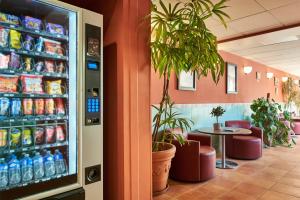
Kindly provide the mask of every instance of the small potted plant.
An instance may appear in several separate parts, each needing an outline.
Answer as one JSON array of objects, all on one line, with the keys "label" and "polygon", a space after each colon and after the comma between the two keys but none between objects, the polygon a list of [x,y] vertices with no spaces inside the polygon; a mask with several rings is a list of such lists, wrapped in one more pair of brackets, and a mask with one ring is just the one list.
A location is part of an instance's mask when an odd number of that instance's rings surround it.
[{"label": "small potted plant", "polygon": [[224,109],[220,106],[213,108],[210,114],[211,114],[212,117],[216,117],[216,123],[213,124],[214,130],[221,130],[221,124],[219,122],[219,117],[220,117],[225,113],[225,109]]}]

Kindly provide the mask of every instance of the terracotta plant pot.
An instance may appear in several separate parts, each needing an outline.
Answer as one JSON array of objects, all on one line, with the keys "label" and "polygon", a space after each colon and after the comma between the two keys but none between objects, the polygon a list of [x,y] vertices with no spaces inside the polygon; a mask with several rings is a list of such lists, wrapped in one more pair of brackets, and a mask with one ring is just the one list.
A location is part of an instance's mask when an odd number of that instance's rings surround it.
[{"label": "terracotta plant pot", "polygon": [[169,172],[171,165],[171,161],[172,159],[175,155],[176,148],[174,145],[167,143],[159,143],[159,150],[161,151],[153,152],[152,153],[152,178],[153,196],[155,196],[163,193],[167,191],[168,187],[168,182]]},{"label": "terracotta plant pot", "polygon": [[221,130],[221,123],[214,123],[213,126],[214,130]]}]

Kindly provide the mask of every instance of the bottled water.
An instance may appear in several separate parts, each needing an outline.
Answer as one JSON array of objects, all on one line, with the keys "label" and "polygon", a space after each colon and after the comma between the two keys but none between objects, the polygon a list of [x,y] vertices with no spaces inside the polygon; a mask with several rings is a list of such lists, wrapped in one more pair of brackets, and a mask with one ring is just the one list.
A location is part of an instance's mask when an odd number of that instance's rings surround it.
[{"label": "bottled water", "polygon": [[10,161],[8,163],[9,180],[9,184],[11,185],[15,185],[21,182],[21,174],[20,163],[16,156],[14,155],[15,154],[11,155]]},{"label": "bottled water", "polygon": [[66,172],[66,168],[63,156],[61,152],[57,149],[58,150],[55,150],[54,158],[55,162],[56,173],[58,174],[62,174]]},{"label": "bottled water", "polygon": [[34,175],[34,179],[37,180],[43,178],[45,174],[44,167],[43,158],[38,151],[37,153],[36,151],[34,158],[33,156],[33,161]]},{"label": "bottled water", "polygon": [[29,156],[29,154],[25,154],[22,160],[20,161],[21,165],[22,178],[22,182],[27,182],[33,179],[33,162],[32,160]]},{"label": "bottled water", "polygon": [[46,177],[51,177],[55,175],[55,166],[54,157],[51,153],[50,151],[47,151],[46,155],[44,157],[45,174]]},{"label": "bottled water", "polygon": [[0,158],[0,188],[3,188],[7,186],[8,182],[8,167],[7,163],[6,163],[4,158]]}]

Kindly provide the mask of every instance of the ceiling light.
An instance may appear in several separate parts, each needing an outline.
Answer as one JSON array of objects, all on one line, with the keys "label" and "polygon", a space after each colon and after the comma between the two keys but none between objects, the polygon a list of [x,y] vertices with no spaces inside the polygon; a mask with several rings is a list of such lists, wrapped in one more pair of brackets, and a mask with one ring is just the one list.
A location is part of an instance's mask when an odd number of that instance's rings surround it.
[{"label": "ceiling light", "polygon": [[267,77],[268,79],[272,79],[274,74],[271,72],[267,72]]},{"label": "ceiling light", "polygon": [[244,66],[244,73],[247,74],[251,73],[252,71],[252,66]]},{"label": "ceiling light", "polygon": [[288,81],[288,77],[282,77],[282,82],[287,82]]}]

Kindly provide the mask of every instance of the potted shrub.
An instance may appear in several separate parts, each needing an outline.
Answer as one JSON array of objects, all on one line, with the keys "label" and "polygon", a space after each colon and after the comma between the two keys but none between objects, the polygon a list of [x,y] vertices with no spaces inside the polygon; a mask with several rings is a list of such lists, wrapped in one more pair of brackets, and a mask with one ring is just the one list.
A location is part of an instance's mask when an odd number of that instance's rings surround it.
[{"label": "potted shrub", "polygon": [[171,130],[178,127],[183,130],[190,128],[191,121],[180,117],[180,114],[174,111],[174,106],[169,94],[169,82],[171,74],[175,73],[177,77],[182,72],[197,72],[198,78],[211,74],[213,81],[217,84],[220,78],[224,73],[225,64],[217,49],[217,39],[205,25],[205,20],[215,15],[225,27],[226,25],[224,18],[229,16],[221,10],[227,7],[224,5],[227,0],[221,0],[215,4],[208,0],[189,0],[182,2],[165,4],[162,0],[158,0],[158,6],[152,3],[151,14],[151,58],[153,67],[163,80],[163,90],[161,100],[158,106],[155,106],[157,112],[153,119],[152,149],[153,193],[156,194],[166,190],[171,160],[174,156],[175,152],[175,147],[170,143],[174,137],[183,144],[185,139],[181,136],[165,129]]},{"label": "potted shrub", "polygon": [[221,117],[225,112],[225,110],[220,106],[213,108],[210,114],[211,114],[212,117],[216,117],[216,123],[213,124],[214,130],[221,130],[221,123],[219,123],[219,117]]}]

